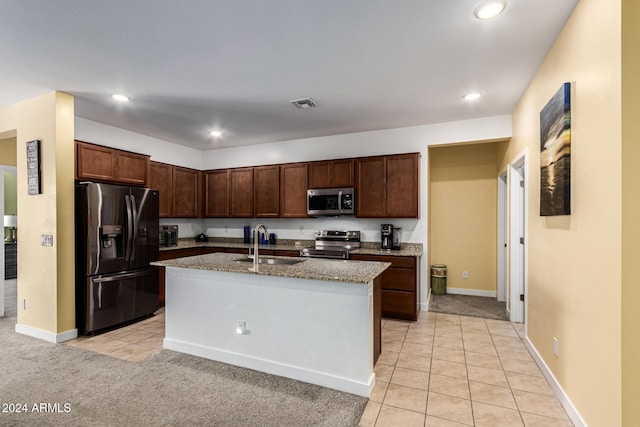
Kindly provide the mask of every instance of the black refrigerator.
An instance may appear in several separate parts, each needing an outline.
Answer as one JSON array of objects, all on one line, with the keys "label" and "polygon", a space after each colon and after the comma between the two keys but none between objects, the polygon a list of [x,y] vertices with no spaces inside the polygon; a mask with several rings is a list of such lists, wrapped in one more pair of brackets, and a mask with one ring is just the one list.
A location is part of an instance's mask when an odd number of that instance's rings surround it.
[{"label": "black refrigerator", "polygon": [[76,184],[75,200],[76,250],[76,322],[79,334],[92,334],[148,316],[159,308],[158,293],[158,270],[148,264],[158,259],[159,204],[158,191],[145,188],[85,182]]}]

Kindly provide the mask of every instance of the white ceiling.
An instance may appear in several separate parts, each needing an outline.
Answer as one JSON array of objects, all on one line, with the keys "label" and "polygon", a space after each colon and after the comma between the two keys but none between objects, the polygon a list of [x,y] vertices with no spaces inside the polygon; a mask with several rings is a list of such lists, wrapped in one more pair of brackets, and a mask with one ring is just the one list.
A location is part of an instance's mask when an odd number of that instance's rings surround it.
[{"label": "white ceiling", "polygon": [[[102,0],[0,0],[0,108],[56,89],[74,95],[76,116],[200,149],[209,149],[510,114],[575,6],[578,0],[509,0],[506,11],[491,21],[478,21],[472,13],[481,0]],[[298,110],[287,101],[311,96],[320,106],[309,110]],[[123,93],[132,97],[129,103],[119,104],[110,98],[111,93]],[[464,93],[480,92],[483,96],[472,104],[463,100]],[[218,128],[224,132],[223,138],[213,139],[208,131]]]}]

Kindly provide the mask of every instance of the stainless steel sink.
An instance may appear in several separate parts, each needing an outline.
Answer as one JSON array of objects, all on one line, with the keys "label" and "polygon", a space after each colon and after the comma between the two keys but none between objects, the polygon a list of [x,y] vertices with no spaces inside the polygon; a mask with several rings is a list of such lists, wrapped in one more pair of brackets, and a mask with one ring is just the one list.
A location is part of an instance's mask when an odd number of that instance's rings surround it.
[{"label": "stainless steel sink", "polygon": [[[304,259],[292,258],[277,258],[259,257],[258,262],[259,264],[278,265],[292,265],[304,261]],[[236,261],[241,262],[246,262],[253,263],[253,258],[244,257],[236,260]]]}]

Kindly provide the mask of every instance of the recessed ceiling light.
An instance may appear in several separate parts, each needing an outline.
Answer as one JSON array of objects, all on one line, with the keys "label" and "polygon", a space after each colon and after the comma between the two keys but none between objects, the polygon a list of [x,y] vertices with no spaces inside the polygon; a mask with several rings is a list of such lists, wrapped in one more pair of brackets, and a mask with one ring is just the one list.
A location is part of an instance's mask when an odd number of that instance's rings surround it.
[{"label": "recessed ceiling light", "polygon": [[485,20],[493,18],[503,12],[507,5],[506,0],[487,0],[478,5],[474,10],[474,14],[477,18],[481,20]]},{"label": "recessed ceiling light", "polygon": [[211,131],[210,134],[212,137],[217,138],[222,136],[222,132],[217,130],[213,130],[215,131]]},{"label": "recessed ceiling light", "polygon": [[121,102],[126,102],[130,100],[130,99],[128,96],[120,94],[113,94],[112,97],[114,99]]},{"label": "recessed ceiling light", "polygon": [[464,95],[464,99],[468,101],[473,101],[479,99],[481,95],[478,93],[471,93]]}]

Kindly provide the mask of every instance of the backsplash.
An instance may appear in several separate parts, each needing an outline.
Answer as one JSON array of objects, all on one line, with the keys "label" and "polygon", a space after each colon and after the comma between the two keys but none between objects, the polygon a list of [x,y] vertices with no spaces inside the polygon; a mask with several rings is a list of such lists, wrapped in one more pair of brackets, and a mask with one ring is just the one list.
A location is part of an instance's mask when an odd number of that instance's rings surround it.
[{"label": "backsplash", "polygon": [[380,223],[390,223],[397,227],[403,228],[402,242],[423,243],[426,239],[426,231],[417,229],[419,219],[364,219],[352,217],[324,217],[322,218],[283,219],[277,218],[215,218],[193,219],[161,219],[159,224],[179,224],[179,238],[188,238],[204,232],[208,237],[229,238],[243,238],[243,227],[247,225],[253,228],[259,223],[264,224],[270,233],[275,233],[278,239],[305,240],[314,240],[316,231],[328,229],[343,230],[361,230],[361,241],[366,242],[380,242]]}]

